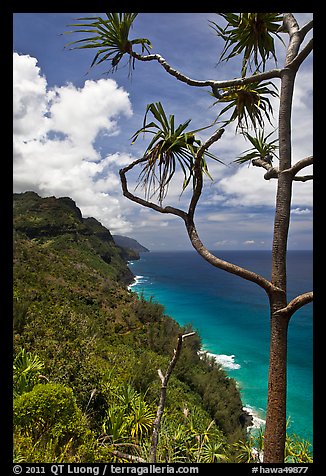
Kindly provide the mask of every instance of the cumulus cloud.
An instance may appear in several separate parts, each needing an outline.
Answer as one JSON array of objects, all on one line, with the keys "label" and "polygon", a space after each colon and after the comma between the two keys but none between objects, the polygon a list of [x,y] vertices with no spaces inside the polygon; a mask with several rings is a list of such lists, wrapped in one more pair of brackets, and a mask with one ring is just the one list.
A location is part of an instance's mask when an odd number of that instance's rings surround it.
[{"label": "cumulus cloud", "polygon": [[86,81],[83,87],[78,88],[71,84],[59,87],[49,88],[46,80],[37,64],[37,59],[30,56],[13,53],[13,84],[14,90],[13,113],[14,148],[14,191],[19,192],[33,189],[41,195],[69,196],[73,198],[85,216],[94,216],[115,232],[128,232],[133,228],[122,212],[120,184],[117,173],[118,168],[131,161],[129,154],[114,154],[103,157],[93,144],[100,133],[113,136],[119,133],[118,121],[121,116],[130,117],[132,113],[131,104],[127,93],[112,79],[101,79],[97,81]]},{"label": "cumulus cloud", "polygon": [[[238,168],[235,172],[224,177],[220,180],[216,182],[213,195],[213,200],[215,195],[219,201],[228,206],[241,207],[275,207],[276,187],[277,183],[276,180],[269,180],[267,181],[263,178],[264,172],[260,167],[250,167],[243,165]],[[311,207],[313,203],[313,186],[311,181],[305,182],[293,182],[293,197],[292,202],[294,207]],[[305,168],[307,174],[312,173]]]},{"label": "cumulus cloud", "polygon": [[272,180],[268,181],[264,180],[262,170],[257,167],[249,167],[245,165],[239,167],[234,174],[230,175],[221,179],[217,184],[217,188],[225,196],[225,204],[231,206],[236,206],[249,207],[253,206],[257,207],[262,206],[271,206],[275,203],[276,181]]},{"label": "cumulus cloud", "polygon": [[46,116],[48,109],[48,102],[46,88],[47,84],[45,78],[41,76],[40,69],[37,65],[37,60],[27,55],[20,56],[16,53],[13,54],[13,86],[14,90],[13,101],[13,131],[15,136],[27,140],[40,138],[46,133],[48,119]]}]

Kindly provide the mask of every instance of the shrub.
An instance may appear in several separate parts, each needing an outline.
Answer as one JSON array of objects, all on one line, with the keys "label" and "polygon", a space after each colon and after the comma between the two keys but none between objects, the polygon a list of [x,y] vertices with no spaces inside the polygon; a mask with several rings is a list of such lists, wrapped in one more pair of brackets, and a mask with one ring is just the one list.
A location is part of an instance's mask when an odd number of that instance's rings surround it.
[{"label": "shrub", "polygon": [[85,428],[83,424],[83,417],[82,413],[78,407],[72,390],[64,385],[52,383],[46,384],[38,384],[32,390],[17,397],[14,401],[13,418],[14,426],[24,432],[32,434],[35,440],[45,434],[49,437],[57,437],[80,436]]}]

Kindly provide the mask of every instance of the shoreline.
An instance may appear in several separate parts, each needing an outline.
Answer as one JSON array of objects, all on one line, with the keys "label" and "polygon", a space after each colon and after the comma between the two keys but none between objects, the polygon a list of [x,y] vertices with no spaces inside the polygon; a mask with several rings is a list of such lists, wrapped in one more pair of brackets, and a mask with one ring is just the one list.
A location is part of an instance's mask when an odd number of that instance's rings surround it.
[{"label": "shoreline", "polygon": [[[261,427],[265,425],[265,420],[259,416],[258,410],[249,404],[244,402],[241,397],[243,405],[243,410],[245,422],[246,429],[248,433],[252,431],[258,431]],[[199,356],[205,354],[213,359],[227,372],[228,369],[232,370],[236,370],[240,368],[240,364],[236,363],[234,354],[230,355],[222,354],[215,354],[204,349],[204,346],[198,353]],[[231,379],[232,377],[238,385],[238,382],[235,377],[228,375]]]},{"label": "shoreline", "polygon": [[[132,283],[127,286],[128,291],[129,290],[133,287],[140,283],[140,280],[145,277],[141,275],[137,275],[135,276],[134,274],[134,278]],[[134,264],[131,262],[129,263],[127,264]]]},{"label": "shoreline", "polygon": [[[265,420],[259,416],[258,410],[257,410],[248,403],[242,401],[243,405],[243,412],[245,423],[246,429],[249,434],[252,431],[257,431],[265,424]],[[235,355],[217,354],[213,353],[208,350],[203,346],[201,350],[197,352],[199,356],[205,354],[210,357],[214,359],[226,372],[228,374],[228,370],[236,370],[240,368],[240,364],[235,361]],[[134,286],[138,285],[145,276],[141,275],[134,275],[134,281],[128,286],[128,290],[132,290]],[[238,382],[235,377],[228,375],[231,378],[233,378],[238,385]],[[139,292],[135,291],[137,294]]]}]

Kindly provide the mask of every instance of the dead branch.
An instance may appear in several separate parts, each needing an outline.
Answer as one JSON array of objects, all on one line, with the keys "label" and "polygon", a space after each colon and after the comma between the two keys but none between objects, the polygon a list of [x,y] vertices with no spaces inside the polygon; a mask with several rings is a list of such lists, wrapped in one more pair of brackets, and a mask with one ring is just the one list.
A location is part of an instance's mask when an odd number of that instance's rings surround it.
[{"label": "dead branch", "polygon": [[169,364],[165,376],[159,368],[158,372],[161,382],[161,388],[159,404],[157,410],[156,416],[153,425],[153,429],[151,445],[151,462],[156,464],[156,458],[158,441],[159,437],[159,432],[161,421],[163,414],[165,405],[167,388],[168,382],[171,375],[179,357],[181,352],[183,342],[185,338],[195,335],[195,332],[191,332],[186,334],[180,334],[178,337],[177,345],[172,358]]}]

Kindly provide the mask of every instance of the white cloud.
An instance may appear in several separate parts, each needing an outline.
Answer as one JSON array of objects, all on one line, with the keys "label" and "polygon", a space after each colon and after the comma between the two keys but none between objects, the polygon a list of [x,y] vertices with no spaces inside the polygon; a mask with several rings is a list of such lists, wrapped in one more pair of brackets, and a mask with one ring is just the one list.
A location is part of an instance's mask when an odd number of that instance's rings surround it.
[{"label": "white cloud", "polygon": [[46,80],[42,75],[35,58],[14,53],[13,59],[14,95],[13,111],[14,149],[14,191],[19,192],[33,189],[41,195],[71,196],[81,209],[84,216],[94,216],[114,232],[129,232],[133,227],[123,214],[120,202],[122,195],[117,171],[120,166],[130,162],[131,158],[128,154],[113,154],[103,158],[95,147],[94,142],[99,134],[115,135],[119,132],[118,121],[120,116],[130,117],[132,113],[131,104],[127,93],[112,79],[101,79],[97,81],[86,81],[83,87],[77,88],[71,84],[48,89]]},{"label": "white cloud", "polygon": [[40,68],[36,66],[37,60],[28,55],[20,56],[15,52],[13,55],[13,87],[14,91],[13,100],[13,131],[16,136],[24,138],[24,140],[28,140],[36,138],[41,138],[45,132],[47,128],[48,119],[45,115],[48,109],[48,103],[46,91],[46,79],[40,75]]},{"label": "white cloud", "polygon": [[116,82],[111,79],[101,79],[97,81],[86,81],[83,88],[77,88],[71,84],[55,89],[51,91],[51,126],[54,131],[63,132],[68,135],[72,143],[77,144],[83,152],[83,156],[89,160],[93,158],[97,160],[99,155],[95,152],[92,144],[99,133],[103,131],[110,136],[118,131],[117,126],[117,118],[121,113],[130,118],[131,112],[131,106],[126,92],[119,88]]},{"label": "white cloud", "polygon": [[213,244],[214,248],[221,248],[226,247],[226,248],[230,247],[234,247],[232,246],[237,245],[237,240],[230,240],[224,239],[226,240],[221,240],[214,243]]},{"label": "white cloud", "polygon": [[217,182],[217,189],[225,196],[225,204],[231,206],[251,207],[268,206],[273,206],[275,202],[276,184],[275,180],[264,181],[262,170],[257,167],[249,167],[246,165],[238,167],[234,174],[223,178]]},{"label": "white cloud", "polygon": [[[260,167],[250,167],[243,165],[236,169],[234,173],[226,176],[216,182],[212,196],[216,198],[216,201],[228,206],[241,207],[261,207],[266,206],[271,207],[275,206],[276,189],[277,181],[272,179],[267,181],[263,178],[264,172]],[[313,185],[311,180],[306,182],[293,182],[293,194],[292,203],[294,207],[312,207],[313,203]],[[307,168],[305,173],[310,173]]]},{"label": "white cloud", "polygon": [[307,208],[303,209],[297,208],[291,210],[291,213],[295,215],[306,215],[311,214],[311,210]]}]

